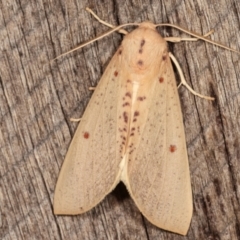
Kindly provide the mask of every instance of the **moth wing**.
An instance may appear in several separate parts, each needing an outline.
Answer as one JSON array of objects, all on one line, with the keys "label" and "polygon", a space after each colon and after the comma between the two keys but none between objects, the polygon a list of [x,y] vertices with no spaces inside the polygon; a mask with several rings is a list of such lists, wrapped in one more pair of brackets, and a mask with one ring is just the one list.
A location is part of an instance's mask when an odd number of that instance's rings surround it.
[{"label": "moth wing", "polygon": [[[151,89],[147,96],[145,106],[143,101],[136,106],[139,113],[139,117],[133,126],[136,131],[134,137],[130,138],[129,147],[129,160],[126,172],[127,177],[125,182],[130,193],[136,204],[145,217],[156,226],[167,230],[185,235],[189,227],[192,214],[192,195],[189,169],[184,130],[180,103],[173,69],[168,55],[167,58],[157,74]],[[139,96],[147,93],[140,90]],[[145,111],[149,111],[145,114],[140,114]]]},{"label": "moth wing", "polygon": [[55,191],[54,200],[54,214],[79,214],[91,209],[101,201],[116,185],[119,181],[119,164],[121,160],[120,153],[116,151],[116,135],[117,123],[116,121],[119,89],[120,85],[117,79],[117,75],[115,67],[120,64],[121,58],[115,54],[104,73],[85,111],[71,143],[60,172]]}]

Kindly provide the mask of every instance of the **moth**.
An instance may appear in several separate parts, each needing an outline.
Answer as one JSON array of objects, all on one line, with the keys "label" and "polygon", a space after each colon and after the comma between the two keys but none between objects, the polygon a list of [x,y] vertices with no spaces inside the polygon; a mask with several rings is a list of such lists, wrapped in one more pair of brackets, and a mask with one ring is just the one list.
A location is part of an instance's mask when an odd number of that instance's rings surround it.
[{"label": "moth", "polygon": [[[62,215],[72,215],[84,213],[94,207],[103,200],[105,196],[113,190],[120,181],[125,184],[133,200],[143,215],[152,223],[160,228],[184,235],[187,233],[191,221],[193,205],[191,185],[184,129],[181,108],[173,69],[170,58],[174,61],[181,77],[181,84],[185,85],[191,92],[201,97],[203,96],[195,92],[187,85],[180,68],[173,55],[168,52],[167,42],[156,30],[157,25],[168,26],[172,24],[162,24],[156,25],[150,22],[144,22],[137,25],[136,29],[129,33],[120,30],[126,34],[120,46],[113,57],[100,80],[84,113],[69,148],[60,172],[55,191],[54,200],[54,213]],[[206,37],[191,33],[191,35],[222,47],[225,46],[213,42]],[[126,24],[115,28],[97,39],[101,38],[130,24]],[[179,41],[184,39],[174,38],[168,38],[167,40]]]}]

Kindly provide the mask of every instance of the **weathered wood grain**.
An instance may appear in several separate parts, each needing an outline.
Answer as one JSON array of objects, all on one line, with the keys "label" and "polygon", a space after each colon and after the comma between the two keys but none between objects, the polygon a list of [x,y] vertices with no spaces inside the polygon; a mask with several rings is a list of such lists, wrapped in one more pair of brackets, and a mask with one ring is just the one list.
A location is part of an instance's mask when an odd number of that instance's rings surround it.
[{"label": "weathered wood grain", "polygon": [[[147,19],[157,23],[165,22],[174,23],[193,31],[203,34],[214,28],[215,32],[210,38],[236,49],[240,50],[240,4],[238,0],[192,0],[144,1],[128,0],[76,1],[42,0],[38,1],[20,0],[0,1],[0,170],[0,239],[18,239],[128,239],[240,239],[240,84],[239,80],[240,66],[240,56],[201,41],[172,44],[168,46],[180,63],[187,81],[197,92],[216,97],[214,102],[204,100],[194,96],[182,86],[179,90],[185,126],[191,174],[194,202],[194,212],[188,235],[184,237],[156,228],[142,216],[121,184],[100,204],[94,209],[80,216],[54,216],[52,209],[53,195],[57,177],[69,144],[78,124],[70,121],[70,117],[76,118],[81,116],[90,98],[89,86],[95,86],[122,39],[121,35],[116,33],[58,60],[49,65],[51,59],[108,30],[85,11],[85,7],[91,7],[103,19],[115,25],[130,22],[140,22]],[[159,29],[163,36],[187,36],[179,31],[170,28]]]}]

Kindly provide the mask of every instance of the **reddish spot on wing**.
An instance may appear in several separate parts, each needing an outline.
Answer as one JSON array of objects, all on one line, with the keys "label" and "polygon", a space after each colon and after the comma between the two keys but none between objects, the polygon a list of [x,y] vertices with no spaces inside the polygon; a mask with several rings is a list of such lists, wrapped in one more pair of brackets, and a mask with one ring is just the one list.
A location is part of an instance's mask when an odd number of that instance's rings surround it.
[{"label": "reddish spot on wing", "polygon": [[89,138],[89,133],[87,132],[86,131],[83,135],[84,138],[87,139]]},{"label": "reddish spot on wing", "polygon": [[114,73],[115,78],[116,77],[118,76],[118,72],[116,70]]},{"label": "reddish spot on wing", "polygon": [[139,112],[137,111],[134,112],[134,117],[135,117],[139,116]]},{"label": "reddish spot on wing", "polygon": [[126,96],[130,98],[131,98],[131,94],[132,93],[128,92],[124,95]]},{"label": "reddish spot on wing", "polygon": [[146,99],[146,97],[144,96],[142,97],[138,97],[137,100],[142,101]]},{"label": "reddish spot on wing", "polygon": [[160,77],[159,80],[160,83],[163,83],[164,82],[164,78],[162,77]]},{"label": "reddish spot on wing", "polygon": [[123,112],[123,114],[124,122],[127,123],[128,121],[128,116],[127,112]]},{"label": "reddish spot on wing", "polygon": [[129,106],[131,105],[127,102],[126,102],[121,106],[126,107],[124,106]]},{"label": "reddish spot on wing", "polygon": [[170,153],[171,151],[172,153],[176,151],[177,149],[176,145],[170,145],[169,149]]}]

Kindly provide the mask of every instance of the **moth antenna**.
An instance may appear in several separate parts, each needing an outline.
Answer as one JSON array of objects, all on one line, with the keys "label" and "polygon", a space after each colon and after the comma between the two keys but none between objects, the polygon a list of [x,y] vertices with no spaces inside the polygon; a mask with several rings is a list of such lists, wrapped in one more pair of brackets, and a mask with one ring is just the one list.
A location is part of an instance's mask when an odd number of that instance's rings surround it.
[{"label": "moth antenna", "polygon": [[[190,37],[164,37],[164,38],[167,42],[171,42],[175,43],[185,41],[197,41],[202,39]],[[202,36],[206,37],[210,35],[215,31],[213,30],[210,31],[204,35]]]},{"label": "moth antenna", "polygon": [[122,28],[128,26],[139,26],[139,24],[137,23],[126,23],[128,24],[123,24],[118,26],[103,34],[93,39],[88,41],[73,49],[67,52],[62,54],[55,58],[51,60],[51,62],[67,54],[75,51],[82,48],[87,45],[92,43],[107,36],[112,33],[116,31],[118,31]]},{"label": "moth antenna", "polygon": [[[112,28],[116,28],[116,26],[112,25],[101,19],[89,8],[87,6],[86,10],[91,14],[93,14],[91,15],[101,23],[106,26],[109,26],[107,27],[114,29]],[[118,32],[123,34],[127,34],[129,33],[125,30],[123,29],[119,29],[121,30],[118,30]]]},{"label": "moth antenna", "polygon": [[156,27],[161,26],[159,27],[163,26],[167,26],[175,28],[190,35],[202,40],[206,41],[207,42],[220,47],[236,53],[240,54],[240,52],[236,50],[226,46],[222,44],[211,40],[203,36],[196,33],[190,31],[178,26],[173,24],[164,23],[162,24],[157,24],[155,25]]}]

